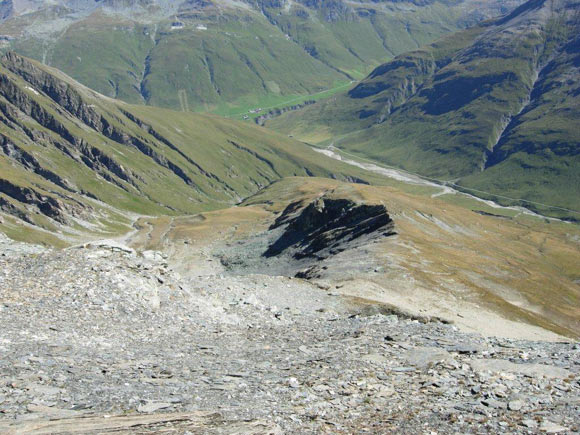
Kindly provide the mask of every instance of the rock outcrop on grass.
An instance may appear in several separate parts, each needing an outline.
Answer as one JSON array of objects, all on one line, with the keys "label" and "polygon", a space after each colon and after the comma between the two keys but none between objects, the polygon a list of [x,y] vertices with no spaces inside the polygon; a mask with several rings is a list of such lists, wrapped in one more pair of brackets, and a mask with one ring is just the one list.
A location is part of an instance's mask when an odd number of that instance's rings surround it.
[{"label": "rock outcrop on grass", "polygon": [[361,242],[361,237],[367,235],[366,240],[394,235],[394,224],[384,205],[357,203],[349,199],[334,199],[322,197],[311,202],[306,207],[300,208],[302,203],[291,203],[276,220],[271,229],[286,225],[285,231],[280,238],[273,243],[263,255],[268,258],[289,251],[294,258],[299,259],[307,257],[324,258],[354,246]]}]

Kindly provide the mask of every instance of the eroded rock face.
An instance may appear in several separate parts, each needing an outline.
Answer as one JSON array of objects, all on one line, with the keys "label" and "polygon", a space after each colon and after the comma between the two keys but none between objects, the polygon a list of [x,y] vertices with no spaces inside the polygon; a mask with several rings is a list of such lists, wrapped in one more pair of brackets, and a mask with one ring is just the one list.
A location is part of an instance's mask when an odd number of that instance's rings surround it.
[{"label": "eroded rock face", "polygon": [[308,279],[325,279],[329,274],[336,278],[340,276],[344,279],[354,273],[372,273],[379,266],[370,253],[375,242],[395,234],[394,223],[383,204],[364,204],[348,198],[334,198],[327,196],[322,196],[308,203],[297,201],[289,204],[268,229],[236,242],[217,247],[213,253],[220,261],[225,270],[232,274],[259,274],[287,276]]},{"label": "eroded rock face", "polygon": [[[4,194],[22,203],[37,209],[41,213],[61,223],[67,223],[66,210],[74,214],[74,205],[67,206],[60,200],[56,198],[47,196],[43,196],[33,189],[18,186],[0,178],[0,193]],[[0,210],[21,218],[26,221],[26,215],[22,211],[15,207],[7,201],[0,198]]]},{"label": "eroded rock face", "polygon": [[354,247],[363,241],[361,236],[368,236],[364,241],[396,234],[394,230],[394,224],[384,205],[378,204],[360,204],[348,199],[334,199],[322,197],[313,201],[304,208],[300,209],[300,203],[291,203],[276,220],[271,229],[274,229],[286,224],[288,225],[281,237],[273,243],[263,255],[269,257],[278,255],[285,251],[290,253],[296,259],[308,257],[326,258],[349,247]]}]

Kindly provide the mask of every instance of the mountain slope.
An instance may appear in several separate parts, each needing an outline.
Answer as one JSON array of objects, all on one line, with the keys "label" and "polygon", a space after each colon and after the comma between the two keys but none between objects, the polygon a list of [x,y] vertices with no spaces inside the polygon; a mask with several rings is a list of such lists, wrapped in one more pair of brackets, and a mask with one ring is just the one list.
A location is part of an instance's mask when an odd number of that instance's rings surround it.
[{"label": "mountain slope", "polygon": [[[532,0],[509,15],[448,37],[422,49],[401,56],[377,68],[363,81],[346,94],[270,122],[270,126],[321,143],[333,141],[335,146],[416,172],[446,180],[458,178],[460,185],[512,197],[580,210],[580,134],[575,121],[580,118],[579,3],[573,0],[544,1]],[[324,130],[324,135],[312,136],[309,132]],[[541,208],[536,204],[526,203],[526,206]]]},{"label": "mountain slope", "polygon": [[521,0],[483,2],[475,0],[413,2],[403,4],[389,0],[370,3],[341,0],[320,2],[307,0],[214,1],[138,1],[104,2],[59,0],[54,2],[29,2],[0,25],[0,35],[5,35],[4,45],[22,54],[42,61],[61,70],[100,93],[132,103],[154,105],[182,110],[216,111],[223,114],[238,112],[242,109],[273,106],[297,96],[310,94],[364,77],[371,69],[396,55],[432,41],[442,35],[506,11],[520,4]]},{"label": "mountain slope", "polygon": [[127,213],[154,214],[182,214],[217,208],[236,203],[274,180],[291,175],[317,175],[342,177],[340,168],[302,144],[262,129],[211,116],[186,114],[159,109],[131,106],[102,96],[76,83],[61,73],[9,52],[2,58],[0,70],[0,210],[13,218],[53,232],[67,228],[107,230],[114,223],[127,222]]}]

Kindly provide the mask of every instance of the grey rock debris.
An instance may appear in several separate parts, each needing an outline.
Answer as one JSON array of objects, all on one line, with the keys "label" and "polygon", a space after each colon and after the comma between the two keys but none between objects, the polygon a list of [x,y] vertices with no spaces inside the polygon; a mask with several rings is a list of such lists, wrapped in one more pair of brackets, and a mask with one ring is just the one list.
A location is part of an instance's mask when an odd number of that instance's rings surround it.
[{"label": "grey rock debris", "polygon": [[175,273],[163,253],[140,252],[110,243],[94,243],[61,251],[21,244],[0,238],[0,274],[0,433],[21,433],[27,431],[100,433],[111,431],[154,433],[162,428],[180,433],[355,433],[528,433],[540,430],[546,433],[572,433],[580,431],[580,354],[576,343],[521,341],[463,333],[450,324],[412,320],[403,316],[362,310],[351,301],[307,280],[259,274],[184,276]]}]

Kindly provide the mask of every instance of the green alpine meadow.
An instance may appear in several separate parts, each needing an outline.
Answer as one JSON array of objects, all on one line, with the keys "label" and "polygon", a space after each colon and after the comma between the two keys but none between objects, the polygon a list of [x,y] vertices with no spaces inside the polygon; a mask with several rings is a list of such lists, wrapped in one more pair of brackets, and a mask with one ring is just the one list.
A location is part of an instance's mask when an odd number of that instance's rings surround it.
[{"label": "green alpine meadow", "polygon": [[474,0],[419,1],[401,4],[390,0],[376,2],[247,0],[243,1],[214,0],[180,1],[67,1],[27,3],[19,7],[20,0],[8,0],[14,3],[13,11],[0,25],[4,47],[59,69],[78,81],[104,95],[135,104],[145,104],[185,111],[202,111],[234,116],[258,109],[289,105],[303,97],[334,89],[344,90],[352,81],[364,78],[372,69],[399,54],[419,47],[449,33],[502,13],[520,4],[521,0],[483,2]]},{"label": "green alpine meadow", "polygon": [[[126,212],[148,215],[193,213],[233,205],[274,181],[287,176],[322,176],[346,179],[356,175],[356,170],[346,165],[334,164],[304,144],[258,127],[209,115],[185,113],[164,109],[130,105],[101,95],[79,84],[62,73],[10,52],[0,60],[0,140],[1,148],[0,203],[3,211],[16,218],[45,231],[55,231],[62,225],[80,229],[83,221],[94,222],[84,231],[109,231],[128,222]],[[31,237],[35,231],[29,229]]]},{"label": "green alpine meadow", "polygon": [[321,146],[333,146],[351,153],[458,186],[478,195],[507,204],[518,204],[549,215],[578,219],[580,191],[580,130],[578,124],[580,117],[580,14],[575,1],[530,1],[516,9],[512,13],[445,37],[420,49],[403,54],[377,68],[366,78],[348,91],[299,111],[286,114],[265,124],[269,127],[288,133]]}]

